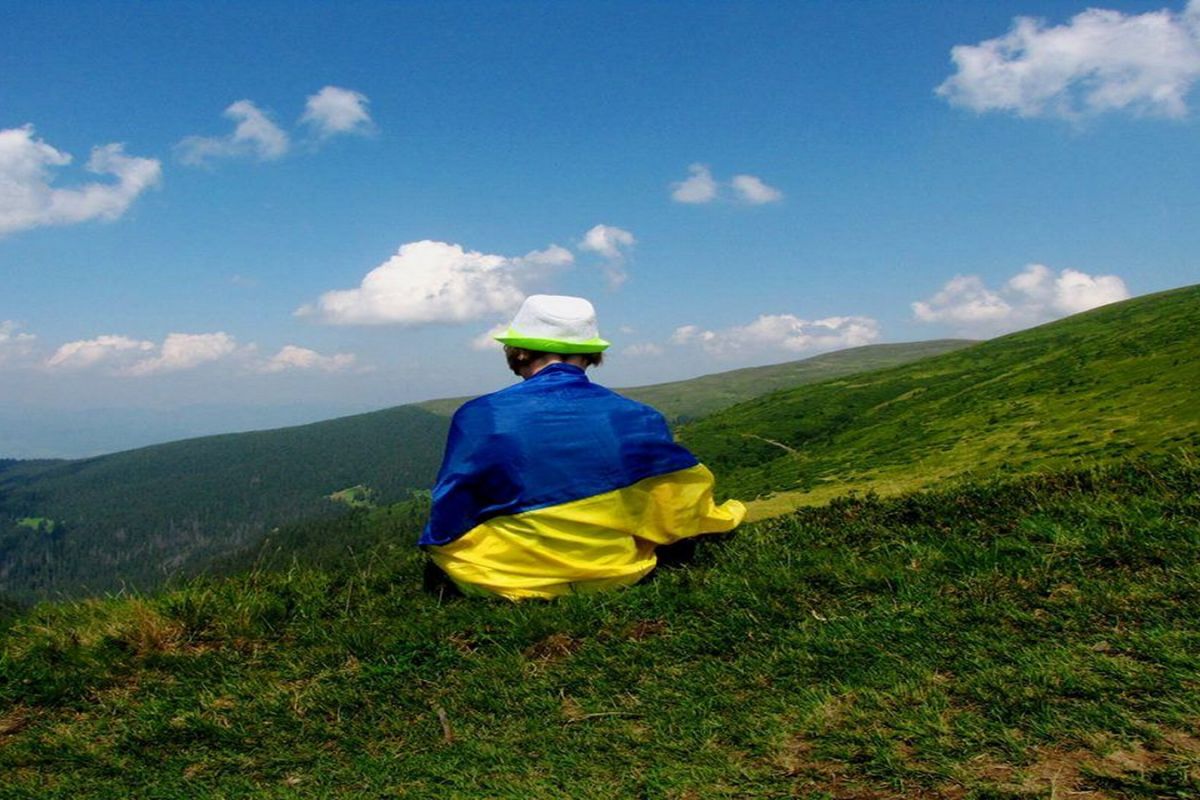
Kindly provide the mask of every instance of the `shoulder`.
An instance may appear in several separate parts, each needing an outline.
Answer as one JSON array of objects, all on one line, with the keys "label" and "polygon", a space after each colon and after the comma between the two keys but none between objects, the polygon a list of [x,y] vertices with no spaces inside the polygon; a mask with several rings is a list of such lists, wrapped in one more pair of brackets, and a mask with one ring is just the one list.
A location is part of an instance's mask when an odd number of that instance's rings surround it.
[{"label": "shoulder", "polygon": [[521,382],[472,399],[464,403],[454,412],[451,423],[453,427],[479,430],[477,429],[492,427],[498,418],[510,418],[515,414],[519,414],[527,407],[530,385],[526,382]]},{"label": "shoulder", "polygon": [[597,390],[604,393],[605,397],[611,402],[646,414],[661,417],[664,416],[654,407],[636,400],[618,391],[606,388],[597,384],[593,384]]},{"label": "shoulder", "polygon": [[480,423],[490,419],[494,416],[496,407],[495,396],[498,392],[489,394],[474,398],[462,404],[453,414],[451,420],[452,427],[475,427]]}]

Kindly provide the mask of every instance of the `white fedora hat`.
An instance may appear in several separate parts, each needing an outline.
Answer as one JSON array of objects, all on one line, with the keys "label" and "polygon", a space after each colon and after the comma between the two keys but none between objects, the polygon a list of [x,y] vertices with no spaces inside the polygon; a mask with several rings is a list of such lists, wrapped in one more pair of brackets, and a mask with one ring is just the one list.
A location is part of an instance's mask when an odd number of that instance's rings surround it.
[{"label": "white fedora hat", "polygon": [[533,350],[566,354],[602,352],[611,344],[599,336],[595,309],[589,301],[581,297],[549,295],[532,295],[525,300],[506,331],[494,339],[507,345]]}]

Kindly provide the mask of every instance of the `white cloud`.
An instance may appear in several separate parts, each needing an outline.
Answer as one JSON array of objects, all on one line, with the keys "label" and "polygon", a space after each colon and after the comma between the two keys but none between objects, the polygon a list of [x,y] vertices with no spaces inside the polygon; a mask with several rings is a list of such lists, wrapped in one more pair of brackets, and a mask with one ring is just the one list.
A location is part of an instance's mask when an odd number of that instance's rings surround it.
[{"label": "white cloud", "polygon": [[394,256],[368,273],[358,288],[325,292],[315,303],[297,309],[296,314],[332,324],[404,324],[449,323],[471,321],[493,314],[512,312],[526,296],[520,285],[528,256],[522,259],[465,250],[457,244],[425,240],[402,245]]},{"label": "white cloud", "polygon": [[222,332],[204,334],[170,333],[161,344],[120,335],[103,335],[92,339],[69,342],[61,346],[46,362],[47,368],[76,370],[104,366],[115,375],[140,376],[189,369],[227,357],[238,350],[234,337]]},{"label": "white cloud", "polygon": [[637,243],[633,233],[618,227],[599,224],[588,230],[579,246],[583,250],[597,253],[606,259],[603,269],[610,287],[616,289],[626,281],[628,276],[624,268],[625,252]]},{"label": "white cloud", "polygon": [[977,111],[1010,111],[1024,117],[1055,116],[1072,119],[1115,110],[1182,118],[1187,112],[1186,96],[1200,76],[1200,0],[1193,0],[1181,14],[1165,9],[1130,16],[1116,11],[1092,8],[1081,12],[1064,25],[1049,26],[1042,20],[1018,16],[1008,34],[973,45],[958,45],[950,51],[957,71],[935,90],[953,104]]},{"label": "white cloud", "polygon": [[728,196],[726,188],[733,190],[733,200],[752,205],[758,205],[781,201],[783,193],[779,190],[766,184],[763,180],[754,175],[742,174],[735,175],[727,184],[716,181],[707,165],[697,163],[689,166],[690,176],[685,180],[671,184],[672,191],[671,196],[674,201],[689,204],[703,204]]},{"label": "white cloud", "polygon": [[704,343],[713,341],[716,337],[715,333],[711,331],[706,331],[695,325],[691,324],[678,327],[673,333],[670,339],[672,343],[681,345],[695,343]]},{"label": "white cloud", "polygon": [[20,325],[14,321],[4,319],[0,324],[0,365],[9,364],[22,361],[32,355],[34,344],[37,337],[32,334],[19,332]]},{"label": "white cloud", "polygon": [[622,351],[622,355],[633,357],[653,357],[662,355],[664,351],[663,347],[655,343],[638,343],[625,347]]},{"label": "white cloud", "polygon": [[570,265],[574,262],[574,255],[568,250],[558,245],[551,245],[545,249],[532,251],[519,259],[520,262],[527,265],[543,267],[558,267]]},{"label": "white cloud", "polygon": [[225,357],[235,352],[237,348],[235,338],[223,332],[199,334],[170,333],[160,347],[157,356],[139,361],[131,365],[126,371],[129,375],[139,376],[190,369]]},{"label": "white cloud", "polygon": [[694,324],[678,327],[670,339],[677,345],[698,345],[711,355],[724,356],[750,352],[774,351],[801,352],[837,349],[865,345],[878,341],[881,334],[878,322],[870,317],[856,316],[840,316],[808,321],[789,314],[761,315],[751,323],[716,331],[702,329]]},{"label": "white cloud", "polygon": [[503,346],[500,342],[496,341],[494,337],[504,333],[508,328],[508,323],[498,323],[472,339],[470,345],[472,349],[481,351],[500,350]]},{"label": "white cloud", "polygon": [[953,277],[936,295],[926,301],[913,302],[912,308],[917,320],[925,322],[943,322],[968,325],[978,323],[988,324],[1009,318],[1013,313],[1013,307],[996,293],[988,289],[978,276],[960,276]]},{"label": "white cloud", "polygon": [[574,255],[564,247],[554,244],[544,249],[532,251],[523,256],[512,260],[513,267],[518,269],[521,277],[521,283],[525,285],[544,282],[564,268],[572,265],[575,260]]},{"label": "white cloud", "polygon": [[86,169],[94,174],[115,176],[114,183],[90,183],[72,188],[55,188],[51,185],[53,168],[71,163],[71,156],[34,137],[34,126],[27,125],[19,128],[0,130],[0,236],[20,230],[42,226],[73,224],[92,219],[112,220],[120,217],[143,191],[158,184],[161,179],[161,164],[157,160],[126,155],[121,144],[110,144],[93,148]]},{"label": "white cloud", "polygon": [[716,198],[718,186],[707,166],[697,163],[689,166],[690,177],[680,182],[673,183],[671,196],[674,201],[687,204],[701,204],[710,202]]},{"label": "white cloud", "polygon": [[[1091,276],[1085,273],[1070,269],[1064,269],[1057,278],[1053,279],[1053,292],[1051,306],[1054,311],[1070,315],[1129,298],[1130,294],[1122,279],[1116,276]],[[1047,268],[1042,267],[1047,276],[1052,275]]]},{"label": "white cloud", "polygon": [[767,185],[760,179],[754,175],[739,174],[732,179],[731,184],[741,201],[754,205],[776,202],[782,199],[783,193],[777,189]]},{"label": "white cloud", "polygon": [[131,356],[155,350],[154,342],[133,339],[123,335],[102,335],[93,339],[72,341],[62,345],[46,362],[47,367],[66,369],[84,369],[99,365],[131,361]]},{"label": "white cloud", "polygon": [[329,356],[322,355],[314,350],[293,345],[285,345],[280,351],[259,367],[259,371],[267,373],[277,373],[289,370],[317,370],[327,372],[341,371],[354,367],[358,358],[352,354],[340,353]]},{"label": "white cloud", "polygon": [[1024,270],[1008,280],[1000,290],[992,291],[978,276],[956,276],[930,299],[911,303],[915,318],[923,322],[948,324],[963,332],[979,334],[997,333],[1026,327],[1129,298],[1130,294],[1122,279],[1114,275],[1094,276],[1072,269],[1065,269],[1056,274],[1050,268],[1040,264],[1030,264]]},{"label": "white cloud", "polygon": [[585,235],[584,239],[580,246],[584,250],[595,252],[609,259],[618,259],[623,257],[622,248],[632,247],[636,241],[632,233],[618,227],[599,224],[590,229]]},{"label": "white cloud", "polygon": [[224,116],[236,122],[235,129],[231,134],[221,137],[188,136],[176,146],[182,162],[191,165],[202,165],[213,159],[232,157],[255,157],[261,160],[272,160],[280,158],[288,152],[290,145],[288,134],[273,122],[267,113],[257,107],[252,101],[243,99],[231,104],[224,112]]},{"label": "white cloud", "polygon": [[300,122],[311,127],[321,139],[340,134],[363,134],[371,132],[373,125],[367,106],[369,101],[365,94],[355,91],[333,86],[325,86],[315,94],[308,97]]}]

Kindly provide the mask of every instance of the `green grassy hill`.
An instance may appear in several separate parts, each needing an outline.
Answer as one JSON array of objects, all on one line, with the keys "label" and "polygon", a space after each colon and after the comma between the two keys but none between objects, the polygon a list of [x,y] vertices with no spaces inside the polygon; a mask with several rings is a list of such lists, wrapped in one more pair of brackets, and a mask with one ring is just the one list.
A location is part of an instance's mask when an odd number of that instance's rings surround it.
[{"label": "green grassy hill", "polygon": [[[1200,457],[1193,451],[1166,458],[1004,480],[977,481],[895,499],[855,498],[748,526],[731,539],[702,542],[696,562],[621,592],[523,604],[441,599],[419,593],[419,555],[404,543],[365,551],[332,572],[298,568],[192,585],[157,597],[42,605],[0,638],[0,798],[246,797],[743,798],[1185,798],[1200,794]],[[412,536],[402,520],[391,533],[396,542]]]},{"label": "green grassy hill", "polygon": [[[147,590],[173,575],[192,572],[255,544],[270,528],[316,515],[343,513],[346,507],[329,502],[329,496],[354,487],[380,504],[394,503],[431,486],[439,464],[448,424],[446,417],[462,400],[450,400],[390,409],[292,428],[199,438],[77,461],[0,461],[0,591],[27,598],[109,591],[130,585]],[[968,344],[958,340],[854,348],[802,361],[727,373],[631,391],[633,395],[664,406],[668,414],[690,416],[782,386],[793,386],[886,364],[904,363]]]},{"label": "green grassy hill", "polygon": [[760,516],[778,513],[802,503],[820,502],[855,487],[891,493],[937,483],[955,475],[1019,471],[1148,451],[1161,452],[1200,442],[1200,287],[1190,287],[1126,301],[912,364],[767,395],[717,413],[679,430],[680,438],[705,459],[729,494],[750,498],[766,496],[753,510]]}]

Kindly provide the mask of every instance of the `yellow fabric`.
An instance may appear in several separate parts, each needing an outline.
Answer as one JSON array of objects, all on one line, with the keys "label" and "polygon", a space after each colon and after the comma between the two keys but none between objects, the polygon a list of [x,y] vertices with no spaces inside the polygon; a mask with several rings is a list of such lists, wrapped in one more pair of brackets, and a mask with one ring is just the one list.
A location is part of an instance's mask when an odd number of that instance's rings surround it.
[{"label": "yellow fabric", "polygon": [[703,464],[689,468],[646,479],[628,487],[566,503],[487,520],[448,545],[427,548],[434,562],[466,592],[494,594],[514,600],[531,597],[546,598],[633,584],[656,566],[655,546],[706,533],[726,532],[736,527],[745,516],[745,505],[734,499],[717,506],[712,498],[713,475]]}]

